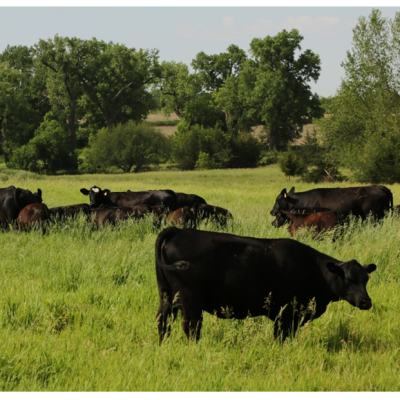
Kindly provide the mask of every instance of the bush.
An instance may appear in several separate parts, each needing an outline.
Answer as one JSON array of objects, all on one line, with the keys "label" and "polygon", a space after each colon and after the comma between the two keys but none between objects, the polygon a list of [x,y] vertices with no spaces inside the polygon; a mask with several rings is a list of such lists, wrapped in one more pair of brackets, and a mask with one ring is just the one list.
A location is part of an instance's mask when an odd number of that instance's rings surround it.
[{"label": "bush", "polygon": [[199,155],[198,159],[195,165],[195,169],[198,170],[205,170],[216,169],[217,165],[214,161],[209,155],[209,154],[204,152],[200,152]]},{"label": "bush", "polygon": [[69,137],[57,121],[51,120],[45,120],[35,132],[35,137],[29,141],[29,143],[14,151],[10,165],[15,168],[42,173],[54,173],[58,170],[67,170],[74,169],[76,164],[76,156],[69,151]]},{"label": "bush", "polygon": [[151,164],[158,164],[168,158],[170,151],[169,140],[153,127],[145,123],[138,124],[132,121],[125,124],[120,124],[112,129],[102,128],[91,141],[89,150],[81,153],[81,160],[80,171],[86,170],[89,172],[97,172],[111,167],[115,167],[125,172],[137,172],[142,171],[145,166]]},{"label": "bush", "polygon": [[278,163],[282,171],[287,177],[294,176],[302,175],[305,171],[306,168],[301,159],[298,155],[294,154],[293,150],[288,146],[288,151],[279,155],[278,159]]},{"label": "bush", "polygon": [[205,128],[199,125],[190,126],[187,122],[181,122],[178,126],[175,134],[173,138],[173,155],[180,169],[186,170],[190,170],[194,169],[201,153],[206,153],[210,159],[215,164],[215,168],[247,168],[256,167],[259,159],[261,148],[260,142],[250,134],[234,134],[226,132],[217,127],[213,128]]},{"label": "bush", "polygon": [[260,154],[260,158],[258,162],[258,165],[261,166],[267,166],[272,164],[276,164],[278,161],[278,156],[279,154],[277,150],[267,151],[269,150],[262,150]]}]

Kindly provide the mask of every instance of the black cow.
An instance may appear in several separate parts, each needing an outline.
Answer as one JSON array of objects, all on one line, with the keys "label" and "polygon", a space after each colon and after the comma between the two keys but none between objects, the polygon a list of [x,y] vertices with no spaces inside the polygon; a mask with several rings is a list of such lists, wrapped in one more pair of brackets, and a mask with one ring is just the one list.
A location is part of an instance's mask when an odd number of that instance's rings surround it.
[{"label": "black cow", "polygon": [[83,214],[88,215],[90,211],[90,207],[89,204],[83,203],[78,204],[65,206],[55,207],[49,209],[50,213],[51,213],[52,219],[56,220],[57,219],[63,219],[73,217],[77,215],[80,212],[85,213]]},{"label": "black cow", "polygon": [[264,315],[274,321],[274,337],[281,333],[283,339],[312,318],[317,318],[323,314],[330,302],[345,300],[362,310],[371,309],[372,303],[365,289],[370,275],[377,267],[373,264],[362,266],[355,260],[341,262],[293,239],[260,239],[229,234],[171,227],[162,231],[157,237],[155,249],[156,271],[160,303],[157,315],[160,344],[168,331],[168,326],[171,315],[175,319],[178,309],[182,310],[183,318],[182,327],[188,338],[200,338],[203,310],[220,318],[232,318],[241,319]]},{"label": "black cow", "polygon": [[37,203],[42,203],[42,191],[38,189],[37,193],[33,193],[29,190],[25,189],[17,188],[15,186],[11,186],[6,188],[0,188],[0,229],[9,229],[9,224],[14,225],[20,211],[26,206],[30,204]]},{"label": "black cow", "polygon": [[82,194],[89,196],[91,208],[110,207],[129,207],[139,205],[148,205],[150,206],[163,205],[167,207],[171,210],[176,210],[176,198],[175,193],[171,190],[153,190],[137,192],[128,191],[126,192],[112,192],[107,189],[103,190],[96,186],[93,186],[90,190],[83,188],[80,190]]},{"label": "black cow", "polygon": [[275,205],[271,211],[271,215],[275,216],[278,211],[289,211],[294,208],[311,207],[323,207],[337,212],[340,219],[352,214],[357,217],[364,219],[369,215],[379,219],[384,217],[386,212],[393,209],[393,197],[391,191],[386,186],[370,185],[372,186],[341,188],[323,188],[315,189],[304,192],[295,193],[294,186],[287,194],[286,189],[283,189],[276,199]]},{"label": "black cow", "polygon": [[177,209],[182,208],[186,206],[190,208],[194,206],[195,203],[203,204],[207,204],[207,202],[201,197],[195,194],[188,194],[180,192],[175,192],[176,198],[176,205]]}]

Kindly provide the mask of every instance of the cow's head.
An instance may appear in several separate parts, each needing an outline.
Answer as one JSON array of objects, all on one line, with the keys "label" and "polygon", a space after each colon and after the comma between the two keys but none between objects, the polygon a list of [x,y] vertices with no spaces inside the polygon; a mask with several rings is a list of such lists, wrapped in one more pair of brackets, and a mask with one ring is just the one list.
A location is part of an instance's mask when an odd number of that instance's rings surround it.
[{"label": "cow's head", "polygon": [[290,195],[294,193],[295,188],[293,186],[290,191],[287,193],[286,188],[283,189],[276,199],[276,201],[273,208],[270,213],[272,216],[276,216],[277,212],[280,211],[289,211],[294,207],[298,200],[290,196]]},{"label": "cow's head", "polygon": [[26,189],[16,188],[14,194],[14,199],[15,203],[19,209],[20,210],[24,208],[26,206],[30,204],[38,203],[42,203],[42,193],[41,189],[38,189],[36,193],[32,193],[31,191]]},{"label": "cow's head", "polygon": [[369,274],[376,270],[376,264],[370,264],[362,266],[355,260],[350,261],[341,263],[328,262],[326,266],[331,273],[336,275],[337,278],[333,284],[332,288],[336,294],[342,299],[347,301],[352,305],[362,310],[366,310],[372,308],[372,302],[366,291],[366,285],[370,277]]},{"label": "cow's head", "polygon": [[275,220],[272,222],[272,226],[273,226],[277,228],[281,227],[286,223],[290,222],[290,220],[287,216],[285,212],[281,211],[278,211],[275,216]]},{"label": "cow's head", "polygon": [[98,187],[97,186],[93,186],[90,190],[83,188],[80,190],[82,194],[89,196],[90,203],[90,207],[93,208],[98,208],[105,205],[110,205],[111,202],[109,198],[110,190],[106,189],[102,190]]}]

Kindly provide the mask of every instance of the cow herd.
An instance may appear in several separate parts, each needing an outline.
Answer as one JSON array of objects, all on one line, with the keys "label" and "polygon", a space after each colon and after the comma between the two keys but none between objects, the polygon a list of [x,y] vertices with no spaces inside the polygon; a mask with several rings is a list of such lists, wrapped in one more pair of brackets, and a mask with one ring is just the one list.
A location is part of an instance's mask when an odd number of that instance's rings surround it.
[{"label": "cow herd", "polygon": [[[331,301],[345,300],[355,307],[364,310],[371,308],[372,302],[365,289],[370,275],[376,268],[375,264],[360,265],[355,259],[344,261],[335,259],[293,239],[261,239],[218,232],[198,230],[199,221],[210,218],[221,227],[233,216],[227,209],[207,204],[206,200],[197,195],[164,190],[114,192],[94,186],[89,189],[82,188],[80,192],[89,198],[89,203],[49,208],[42,201],[42,193],[40,189],[35,193],[11,186],[0,190],[0,227],[3,231],[12,227],[17,231],[39,226],[44,232],[46,220],[64,220],[82,212],[95,227],[121,220],[144,218],[147,214],[152,217],[155,225],[159,227],[163,220],[168,226],[157,236],[155,248],[156,274],[160,301],[157,317],[160,344],[169,333],[170,325],[180,309],[183,315],[182,326],[188,338],[200,339],[204,310],[221,318],[243,318],[264,315],[274,321],[274,336],[284,339],[295,332],[303,324],[322,315]],[[373,185],[360,187],[328,189],[323,188],[300,192],[281,190],[270,213],[276,217],[272,224],[277,227],[287,224],[291,235],[301,227],[312,227],[319,233],[327,231],[344,222],[349,215],[365,219],[369,217],[380,219],[394,209],[392,192],[384,186]]]},{"label": "cow herd", "polygon": [[138,192],[133,192],[129,190],[125,192],[114,192],[94,186],[90,189],[81,188],[81,194],[89,197],[89,204],[85,203],[49,208],[42,201],[42,192],[39,188],[36,194],[31,191],[10,186],[9,188],[0,188],[0,226],[2,230],[14,229],[18,232],[27,230],[31,228],[41,228],[44,234],[48,221],[63,221],[80,213],[86,215],[89,222],[93,223],[94,228],[109,224],[114,225],[119,221],[130,219],[141,219],[148,215],[152,217],[155,226],[160,227],[163,221],[172,226],[189,226],[195,228],[201,220],[212,220],[222,226],[233,216],[229,211],[221,207],[210,205],[201,197],[194,194],[177,193],[171,190],[153,190]]}]

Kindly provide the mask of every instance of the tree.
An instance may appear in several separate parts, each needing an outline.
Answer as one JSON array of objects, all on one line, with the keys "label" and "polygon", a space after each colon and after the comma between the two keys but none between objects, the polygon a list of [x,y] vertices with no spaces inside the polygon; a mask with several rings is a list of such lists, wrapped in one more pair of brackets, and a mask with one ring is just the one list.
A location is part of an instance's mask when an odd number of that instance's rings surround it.
[{"label": "tree", "polygon": [[52,174],[59,170],[63,170],[75,167],[76,163],[74,155],[70,150],[68,144],[69,139],[67,134],[57,121],[48,116],[35,132],[35,137],[29,141],[29,143],[15,150],[10,165],[16,168],[28,170],[36,172],[43,172]]},{"label": "tree", "polygon": [[299,137],[304,125],[311,122],[312,118],[323,116],[318,96],[312,93],[309,84],[311,80],[317,81],[320,71],[320,58],[309,49],[301,53],[301,48],[300,44],[303,38],[297,30],[288,31],[284,30],[274,37],[267,36],[263,39],[253,39],[250,45],[251,57],[247,57],[244,52],[236,46],[230,46],[226,53],[208,56],[203,53],[198,54],[192,65],[198,73],[203,86],[203,92],[211,93],[214,101],[210,106],[224,115],[225,129],[234,134],[251,131],[252,127],[258,125],[264,125],[268,136],[269,150],[285,148],[287,143]]},{"label": "tree", "polygon": [[300,157],[293,152],[289,145],[286,153],[282,153],[278,158],[278,163],[282,171],[290,180],[290,176],[300,175],[304,172],[305,168],[302,162]]},{"label": "tree", "polygon": [[138,124],[132,121],[125,124],[119,124],[113,128],[103,128],[92,141],[87,156],[94,169],[99,165],[106,167],[116,167],[120,169],[124,172],[140,172],[145,165],[158,162],[161,157],[167,156],[168,146],[168,139],[151,126],[144,123]]},{"label": "tree", "polygon": [[253,39],[250,45],[250,51],[253,57],[248,66],[254,75],[253,88],[245,93],[246,102],[259,112],[254,113],[268,133],[270,150],[284,147],[288,141],[299,138],[304,125],[311,122],[312,118],[323,116],[318,96],[312,93],[309,84],[311,80],[317,81],[320,71],[320,57],[309,50],[300,53],[301,48],[300,44],[303,38],[295,28],[288,33],[285,29],[274,37],[267,36],[263,39]]},{"label": "tree", "polygon": [[198,95],[201,91],[201,84],[198,75],[194,74],[190,74],[188,66],[182,63],[168,62],[164,61],[161,65],[162,74],[162,78],[159,84],[162,97],[162,110],[166,113],[175,112],[178,117],[182,120],[186,105]]},{"label": "tree", "polygon": [[81,41],[77,60],[77,76],[85,93],[83,103],[87,109],[86,118],[92,121],[101,120],[104,125],[111,128],[118,123],[125,123],[130,120],[138,122],[142,121],[153,107],[153,99],[148,88],[154,82],[161,76],[161,70],[158,61],[158,51],[129,48],[123,45],[99,41],[93,39],[89,41]]},{"label": "tree", "polygon": [[345,76],[337,93],[330,105],[330,116],[319,121],[327,154],[327,158],[333,164],[345,166],[350,169],[358,180],[364,182],[391,182],[400,181],[400,73],[400,13],[396,13],[394,20],[383,18],[379,10],[374,9],[368,18],[360,17],[353,31],[353,46],[342,65],[345,71]]},{"label": "tree", "polygon": [[5,159],[6,163],[8,163],[13,154],[14,150],[26,144],[33,138],[35,130],[43,120],[44,116],[49,110],[49,104],[48,99],[45,93],[45,80],[43,75],[35,71],[33,61],[32,50],[25,46],[16,46],[12,47],[8,46],[0,56],[0,127],[1,133],[0,138],[1,146]]},{"label": "tree", "polygon": [[83,93],[77,74],[77,59],[79,56],[77,53],[80,40],[75,38],[72,39],[60,37],[57,34],[54,39],[40,40],[34,47],[34,52],[36,59],[36,65],[39,70],[44,67],[47,78],[47,82],[46,86],[50,101],[54,111],[54,115],[57,115],[61,125],[65,124],[69,135],[69,147],[71,152],[74,152],[77,147],[77,119],[78,121],[77,108],[78,102]]}]

